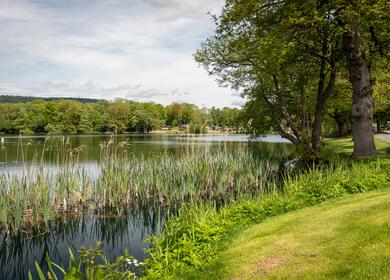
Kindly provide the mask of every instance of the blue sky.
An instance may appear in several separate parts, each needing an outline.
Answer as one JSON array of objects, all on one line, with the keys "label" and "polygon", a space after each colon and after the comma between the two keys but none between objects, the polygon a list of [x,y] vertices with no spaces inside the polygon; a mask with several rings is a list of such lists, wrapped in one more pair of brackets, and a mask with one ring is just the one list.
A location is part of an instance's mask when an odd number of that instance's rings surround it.
[{"label": "blue sky", "polygon": [[192,55],[204,40],[213,33],[214,26],[206,12],[219,13],[224,0],[65,0],[0,0],[0,94],[15,94],[37,96],[57,96],[113,99],[119,97],[139,101],[153,101],[165,104],[177,101],[194,103],[200,106],[237,106],[243,103],[242,99],[228,88],[219,88],[213,77],[209,77],[205,71],[194,62]]}]

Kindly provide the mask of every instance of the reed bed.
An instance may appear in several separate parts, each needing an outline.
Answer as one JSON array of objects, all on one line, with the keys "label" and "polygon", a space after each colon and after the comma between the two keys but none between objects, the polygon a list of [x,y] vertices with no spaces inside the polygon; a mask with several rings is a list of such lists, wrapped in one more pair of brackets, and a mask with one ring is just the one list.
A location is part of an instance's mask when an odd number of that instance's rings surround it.
[{"label": "reed bed", "polygon": [[[79,161],[81,152],[85,147],[72,147],[68,139],[62,138],[56,146],[45,143],[41,153],[51,153],[57,166],[56,172],[48,172],[42,154],[36,153],[32,163],[24,165],[23,174],[11,175],[0,175],[0,226],[3,232],[14,234],[28,231],[34,227],[46,227],[50,221],[60,216],[84,213],[121,215],[132,209],[146,209],[151,208],[178,209],[184,204],[197,204],[209,203],[221,205],[241,196],[257,196],[270,191],[275,188],[274,178],[278,168],[270,162],[254,158],[249,151],[239,150],[232,152],[227,152],[222,149],[188,155],[177,158],[164,154],[151,157],[136,157],[128,152],[128,142],[116,142],[114,138],[102,143],[98,176],[94,177],[81,167]],[[26,154],[27,146],[21,150]]]}]

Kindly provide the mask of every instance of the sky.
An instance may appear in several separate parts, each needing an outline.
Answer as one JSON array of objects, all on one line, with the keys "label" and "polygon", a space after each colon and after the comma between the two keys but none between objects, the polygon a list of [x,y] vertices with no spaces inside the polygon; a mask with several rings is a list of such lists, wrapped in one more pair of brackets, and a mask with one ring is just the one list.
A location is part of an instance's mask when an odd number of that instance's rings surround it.
[{"label": "sky", "polygon": [[203,41],[214,33],[214,25],[208,13],[218,14],[223,6],[223,0],[61,0],[0,0],[0,94],[7,94],[49,97],[77,97],[107,99],[124,98],[135,101],[152,101],[166,105],[175,102],[189,102],[200,106],[237,107],[243,104],[242,98],[236,93],[228,88],[220,88],[213,77],[208,76],[207,72],[194,61],[193,54]]}]

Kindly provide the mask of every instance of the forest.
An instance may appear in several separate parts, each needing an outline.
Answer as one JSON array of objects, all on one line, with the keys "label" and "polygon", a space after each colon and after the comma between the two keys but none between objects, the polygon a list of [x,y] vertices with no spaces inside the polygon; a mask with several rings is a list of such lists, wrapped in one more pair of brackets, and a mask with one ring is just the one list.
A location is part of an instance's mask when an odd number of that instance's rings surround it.
[{"label": "forest", "polygon": [[[21,102],[0,103],[0,133],[7,134],[20,134],[24,135],[43,134],[53,135],[62,134],[78,134],[111,133],[139,132],[144,133],[165,128],[170,130],[176,128],[188,133],[206,133],[208,129],[229,130],[237,132],[243,127],[242,122],[243,118],[241,110],[233,108],[200,108],[196,105],[185,103],[181,104],[175,103],[165,106],[151,102],[146,103],[136,102],[120,99],[113,101],[86,99],[36,99],[26,102],[23,97]],[[6,97],[5,101],[16,101],[21,99]]]}]

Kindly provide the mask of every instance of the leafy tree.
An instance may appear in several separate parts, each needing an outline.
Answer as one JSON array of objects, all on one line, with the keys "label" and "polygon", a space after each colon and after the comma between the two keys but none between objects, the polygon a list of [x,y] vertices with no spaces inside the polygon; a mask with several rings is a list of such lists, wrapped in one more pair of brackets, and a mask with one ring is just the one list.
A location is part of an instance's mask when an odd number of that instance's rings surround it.
[{"label": "leafy tree", "polygon": [[79,126],[78,127],[78,133],[81,134],[90,134],[96,131],[94,129],[93,119],[95,116],[93,115],[93,111],[88,106],[84,106],[81,113]]},{"label": "leafy tree", "polygon": [[181,125],[182,113],[182,108],[181,104],[175,103],[174,103],[166,107],[167,111],[167,124],[172,126],[176,126]]},{"label": "leafy tree", "polygon": [[[123,133],[126,132],[148,132],[152,130],[159,129],[166,124],[174,124],[178,126],[184,124],[188,125],[191,131],[198,133],[205,133],[207,130],[207,125],[209,118],[207,109],[200,109],[196,106],[192,104],[172,104],[166,107],[162,105],[151,102],[144,103],[127,101],[128,100],[118,99],[112,102],[101,100],[97,102],[88,102],[84,103],[77,101],[68,99],[64,100],[60,99],[55,99],[52,101],[33,99],[33,101],[24,103],[20,102],[8,104],[0,104],[0,133],[15,134],[85,134],[111,132]],[[224,108],[225,114],[220,116],[218,122],[230,127],[234,127],[235,115],[239,114],[239,109],[234,109]]]},{"label": "leafy tree", "polygon": [[148,110],[141,108],[140,109],[136,109],[132,114],[130,121],[131,130],[138,132],[142,132],[144,133],[148,132],[153,129],[156,122],[153,116]]},{"label": "leafy tree", "polygon": [[[203,64],[210,74],[217,75],[221,84],[230,86],[234,89],[239,90],[250,100],[266,109],[268,115],[273,121],[275,129],[285,138],[296,144],[305,146],[307,150],[315,152],[320,151],[321,137],[321,126],[326,102],[334,87],[336,73],[335,60],[335,46],[329,43],[329,38],[332,34],[332,23],[327,19],[327,15],[318,11],[317,18],[309,20],[310,16],[303,13],[294,3],[287,1],[245,1],[227,0],[220,18],[214,18],[217,26],[215,35],[202,44],[202,48],[194,56],[199,63]],[[309,121],[308,115],[314,104],[315,110],[309,114],[314,117]]]},{"label": "leafy tree", "polygon": [[377,152],[374,144],[372,123],[373,121],[373,101],[372,96],[374,89],[375,80],[371,74],[372,66],[375,67],[378,56],[388,56],[388,52],[390,45],[388,40],[390,33],[390,15],[389,11],[390,7],[388,1],[384,0],[369,0],[359,1],[356,0],[352,1],[331,1],[326,6],[333,11],[341,29],[343,30],[343,45],[349,77],[353,90],[351,115],[352,131],[354,142],[354,148],[353,155],[357,157],[371,156]]},{"label": "leafy tree", "polygon": [[81,117],[82,106],[79,102],[68,100],[61,100],[56,103],[56,123],[62,126],[61,134],[77,134],[77,129],[79,125]]},{"label": "leafy tree", "polygon": [[130,120],[130,108],[128,102],[122,99],[118,99],[114,101],[116,102],[109,103],[109,104],[106,109],[106,113],[105,116],[108,128],[110,130],[116,133],[122,133],[126,132],[129,126]]},{"label": "leafy tree", "polygon": [[269,115],[268,109],[264,105],[261,99],[252,99],[244,105],[243,109],[240,113],[241,122],[243,127],[246,132],[255,136],[256,136],[268,133],[272,131],[274,126],[272,119]]},{"label": "leafy tree", "polygon": [[370,59],[375,62],[376,54],[386,55],[389,31],[389,7],[386,0],[373,1],[311,0],[307,1],[227,0],[221,15],[214,18],[217,27],[215,35],[202,44],[202,48],[195,53],[195,59],[204,66],[213,75],[218,75],[220,83],[241,91],[250,100],[262,100],[256,104],[269,109],[267,114],[273,121],[275,129],[284,137],[316,155],[321,148],[322,124],[326,109],[326,103],[331,96],[335,85],[338,71],[342,71],[347,66],[354,95],[351,112],[353,121],[352,126],[355,145],[354,156],[372,155],[375,151],[372,135],[372,105],[371,98],[373,82],[370,77],[368,60],[364,54],[363,44],[370,50]]}]

